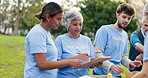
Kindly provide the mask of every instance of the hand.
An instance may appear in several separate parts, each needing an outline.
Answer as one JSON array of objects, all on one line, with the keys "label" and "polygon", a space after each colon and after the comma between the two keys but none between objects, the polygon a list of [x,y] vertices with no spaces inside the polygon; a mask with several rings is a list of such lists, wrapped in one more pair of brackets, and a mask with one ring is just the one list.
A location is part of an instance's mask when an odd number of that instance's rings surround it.
[{"label": "hand", "polygon": [[81,60],[77,59],[68,59],[68,66],[71,66],[77,68],[81,67],[82,64],[80,63],[85,63]]},{"label": "hand", "polygon": [[111,69],[111,72],[112,70],[115,74],[119,74],[124,72],[124,70],[121,66],[117,65],[112,65],[110,69]]},{"label": "hand", "polygon": [[140,67],[142,65],[141,61],[131,61],[130,64],[129,64],[131,69],[135,68],[136,67]]},{"label": "hand", "polygon": [[104,62],[99,62],[93,65],[95,67],[101,67],[103,63]]},{"label": "hand", "polygon": [[88,68],[100,67],[102,66],[103,62],[99,62],[90,67]]},{"label": "hand", "polygon": [[88,62],[90,57],[92,57],[87,54],[89,53],[80,53],[82,54],[78,53],[76,54],[80,54],[74,57],[71,58],[78,59],[79,59],[85,62]]}]

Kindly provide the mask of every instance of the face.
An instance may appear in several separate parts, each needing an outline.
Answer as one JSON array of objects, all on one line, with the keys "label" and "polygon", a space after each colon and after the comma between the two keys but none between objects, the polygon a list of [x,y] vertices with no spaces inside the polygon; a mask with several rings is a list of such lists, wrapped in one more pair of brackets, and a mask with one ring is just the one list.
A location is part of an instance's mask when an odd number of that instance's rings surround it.
[{"label": "face", "polygon": [[132,16],[129,15],[123,12],[120,14],[116,13],[117,18],[118,22],[118,27],[122,29],[126,27],[126,25],[127,27],[130,22],[132,17]]},{"label": "face", "polygon": [[148,33],[148,21],[146,20],[142,23],[142,28],[145,35],[147,31]]},{"label": "face", "polygon": [[49,21],[51,29],[57,29],[60,25],[61,23],[62,25],[62,21],[64,14],[65,13],[60,13],[51,18],[50,23]]},{"label": "face", "polygon": [[68,26],[69,33],[73,35],[78,36],[82,30],[83,24],[82,20],[80,19],[75,19],[73,20],[72,20],[69,27]]}]

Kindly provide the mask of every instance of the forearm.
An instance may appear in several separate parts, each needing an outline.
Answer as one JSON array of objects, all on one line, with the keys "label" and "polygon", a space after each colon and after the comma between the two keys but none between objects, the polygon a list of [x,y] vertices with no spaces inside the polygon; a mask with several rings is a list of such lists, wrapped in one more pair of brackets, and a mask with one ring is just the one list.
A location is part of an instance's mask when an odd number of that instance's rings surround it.
[{"label": "forearm", "polygon": [[142,61],[143,59],[143,53],[142,53],[138,55],[135,60]]},{"label": "forearm", "polygon": [[70,61],[65,60],[57,61],[47,61],[46,58],[46,54],[44,53],[36,53],[35,56],[36,61],[37,65],[40,70],[49,70],[58,68],[62,68],[68,66],[69,62]]},{"label": "forearm", "polygon": [[126,53],[122,58],[121,62],[122,64],[123,65],[128,68],[130,69],[130,66],[129,65],[131,61],[127,56]]},{"label": "forearm", "polygon": [[144,61],[143,64],[142,71],[141,72],[146,75],[147,75],[148,78],[147,71],[148,73],[148,61]]},{"label": "forearm", "polygon": [[[103,54],[103,49],[102,49],[98,47],[94,47],[96,55],[96,58],[100,58],[104,57]],[[110,71],[110,68],[113,64],[114,66],[114,64],[107,60],[108,61],[104,61],[102,66],[106,71]]]},{"label": "forearm", "polygon": [[135,48],[139,53],[143,53],[144,50],[144,46],[142,44],[138,43],[135,44]]},{"label": "forearm", "polygon": [[62,61],[46,61],[41,64],[38,64],[39,69],[42,70],[49,70],[59,68],[63,68],[68,66],[68,61],[64,60],[60,60]]}]

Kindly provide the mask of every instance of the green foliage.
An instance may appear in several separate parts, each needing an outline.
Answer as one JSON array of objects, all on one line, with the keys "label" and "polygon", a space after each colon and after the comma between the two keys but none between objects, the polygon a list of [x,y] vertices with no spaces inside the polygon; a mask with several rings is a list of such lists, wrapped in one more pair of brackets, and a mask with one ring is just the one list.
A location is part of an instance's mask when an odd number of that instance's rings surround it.
[{"label": "green foliage", "polygon": [[138,29],[138,26],[137,21],[139,20],[132,18],[131,22],[130,23],[125,29],[125,30],[127,33],[130,38],[131,33]]},{"label": "green foliage", "polygon": [[[13,0],[13,4],[11,1],[7,0],[2,0],[2,3],[0,5],[1,14],[0,15],[1,19],[0,20],[1,21],[0,24],[0,25],[13,28],[13,30],[15,25],[16,27],[15,23],[17,19],[19,20],[19,29],[25,30],[29,30],[36,24],[40,22],[41,21],[35,18],[35,14],[40,12],[42,7],[45,5],[44,0]],[[18,15],[18,18],[17,17]],[[8,22],[5,22],[6,21]]]},{"label": "green foliage", "polygon": [[[102,25],[113,24],[116,22],[116,16],[115,14],[117,6],[123,2],[118,2],[107,0],[85,0],[78,4],[79,7],[80,5],[81,11],[82,15],[83,13],[84,21],[84,27],[82,33],[87,35],[92,38],[93,37],[94,37],[96,32]],[[132,20],[131,24],[130,25],[126,30],[131,32],[133,31],[137,28],[136,24],[137,20]],[[84,6],[82,7],[81,5],[83,4]]]}]

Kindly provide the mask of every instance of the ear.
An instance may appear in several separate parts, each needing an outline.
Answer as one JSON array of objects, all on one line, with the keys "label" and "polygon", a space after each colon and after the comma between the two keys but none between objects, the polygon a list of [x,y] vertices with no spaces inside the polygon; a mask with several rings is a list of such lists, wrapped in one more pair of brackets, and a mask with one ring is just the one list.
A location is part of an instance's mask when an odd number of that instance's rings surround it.
[{"label": "ear", "polygon": [[143,23],[141,21],[140,23],[140,27],[142,27]]},{"label": "ear", "polygon": [[49,14],[46,14],[46,18],[47,22],[50,22],[51,18]]},{"label": "ear", "polygon": [[116,17],[118,20],[119,15],[116,11]]},{"label": "ear", "polygon": [[67,32],[69,29],[68,30],[69,26],[67,24],[66,26]]}]

